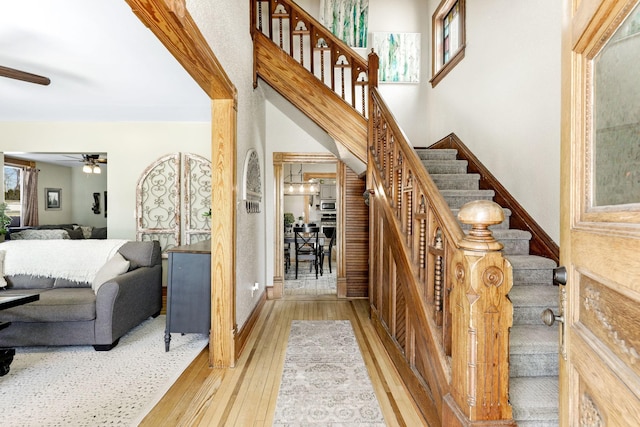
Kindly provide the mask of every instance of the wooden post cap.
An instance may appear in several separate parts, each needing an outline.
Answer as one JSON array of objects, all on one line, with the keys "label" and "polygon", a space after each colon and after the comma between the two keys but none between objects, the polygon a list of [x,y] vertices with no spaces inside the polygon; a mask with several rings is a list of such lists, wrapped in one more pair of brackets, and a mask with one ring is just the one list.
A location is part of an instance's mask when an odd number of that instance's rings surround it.
[{"label": "wooden post cap", "polygon": [[477,200],[465,204],[460,210],[458,214],[458,218],[462,223],[471,225],[472,227],[469,233],[462,242],[463,249],[478,251],[495,251],[503,249],[503,245],[496,241],[488,227],[500,223],[504,220],[504,213],[502,207],[492,201],[486,200]]}]

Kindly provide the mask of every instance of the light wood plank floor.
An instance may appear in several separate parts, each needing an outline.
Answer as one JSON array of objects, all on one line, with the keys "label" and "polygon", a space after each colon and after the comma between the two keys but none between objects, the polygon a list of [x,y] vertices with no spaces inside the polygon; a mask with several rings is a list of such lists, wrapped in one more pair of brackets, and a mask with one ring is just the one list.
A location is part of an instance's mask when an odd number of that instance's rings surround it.
[{"label": "light wood plank floor", "polygon": [[275,409],[291,321],[296,320],[351,320],[353,327],[386,421],[388,426],[423,426],[427,425],[404,386],[376,334],[368,316],[368,302],[364,300],[345,301],[330,297],[288,297],[281,300],[267,301],[260,315],[259,319],[234,369],[215,369],[209,368],[206,348],[196,359],[142,422],[140,426],[271,426]]}]

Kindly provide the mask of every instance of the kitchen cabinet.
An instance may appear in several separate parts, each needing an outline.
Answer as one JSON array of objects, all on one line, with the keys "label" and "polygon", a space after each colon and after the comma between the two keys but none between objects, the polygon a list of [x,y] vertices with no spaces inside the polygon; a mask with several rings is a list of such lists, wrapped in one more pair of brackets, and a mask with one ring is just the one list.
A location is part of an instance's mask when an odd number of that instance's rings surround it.
[{"label": "kitchen cabinet", "polygon": [[336,199],[336,185],[334,184],[329,185],[327,184],[324,184],[320,185],[320,200]]},{"label": "kitchen cabinet", "polygon": [[192,333],[209,334],[211,321],[211,268],[210,239],[193,244],[178,246],[168,250],[167,303],[165,338],[165,350],[169,352],[171,333]]}]

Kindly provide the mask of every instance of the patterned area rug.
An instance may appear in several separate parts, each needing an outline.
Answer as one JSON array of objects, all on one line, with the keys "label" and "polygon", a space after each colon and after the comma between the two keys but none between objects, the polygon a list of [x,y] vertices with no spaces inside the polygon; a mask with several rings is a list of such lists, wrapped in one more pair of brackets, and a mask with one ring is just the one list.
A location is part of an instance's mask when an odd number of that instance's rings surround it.
[{"label": "patterned area rug", "polygon": [[302,262],[299,268],[298,278],[295,277],[295,259],[292,265],[288,272],[285,272],[284,289],[284,295],[288,296],[293,295],[333,295],[337,294],[337,282],[336,267],[335,263],[330,274],[327,261],[325,259],[324,271],[322,275],[318,274],[318,278],[316,280],[315,271],[309,272],[308,262]]},{"label": "patterned area rug", "polygon": [[0,416],[2,426],[18,426],[22,427],[41,426],[98,426],[103,425],[136,426],[153,407],[208,342],[208,337],[197,334],[172,334],[171,347],[169,353],[164,350],[164,333],[166,317],[164,315],[146,321],[121,338],[119,344],[109,352],[96,352],[91,346],[31,347],[18,348],[8,374],[0,378]]},{"label": "patterned area rug", "polygon": [[282,379],[277,401],[273,426],[386,426],[385,422],[352,328],[350,321],[309,321],[293,320],[285,357]]}]

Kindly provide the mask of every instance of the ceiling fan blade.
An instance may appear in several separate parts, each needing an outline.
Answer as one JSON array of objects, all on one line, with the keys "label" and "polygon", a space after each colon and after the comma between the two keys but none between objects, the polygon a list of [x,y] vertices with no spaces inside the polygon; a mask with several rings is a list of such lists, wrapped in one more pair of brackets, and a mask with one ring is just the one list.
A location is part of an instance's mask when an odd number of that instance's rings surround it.
[{"label": "ceiling fan blade", "polygon": [[15,79],[47,86],[46,85],[50,85],[50,79],[46,77],[30,73],[7,67],[0,66],[0,76]]}]

